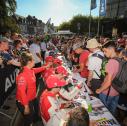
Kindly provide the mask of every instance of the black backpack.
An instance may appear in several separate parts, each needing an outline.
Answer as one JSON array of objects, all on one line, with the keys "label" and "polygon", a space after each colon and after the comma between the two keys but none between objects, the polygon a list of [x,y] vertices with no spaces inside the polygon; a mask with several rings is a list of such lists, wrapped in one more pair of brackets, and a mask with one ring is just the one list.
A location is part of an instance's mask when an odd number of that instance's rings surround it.
[{"label": "black backpack", "polygon": [[115,61],[116,59],[119,63],[119,69],[117,74],[115,78],[113,79],[112,84],[113,88],[117,90],[118,92],[123,94],[127,94],[127,61],[123,60],[125,59],[115,58]]}]

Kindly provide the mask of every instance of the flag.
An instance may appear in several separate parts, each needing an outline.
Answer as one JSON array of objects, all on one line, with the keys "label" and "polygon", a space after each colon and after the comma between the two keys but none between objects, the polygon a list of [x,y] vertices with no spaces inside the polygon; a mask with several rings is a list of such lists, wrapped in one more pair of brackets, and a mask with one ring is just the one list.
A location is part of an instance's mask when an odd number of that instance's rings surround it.
[{"label": "flag", "polygon": [[91,0],[91,10],[95,9],[97,7],[96,0]]},{"label": "flag", "polygon": [[106,2],[105,4],[106,1],[105,0],[101,0],[100,3],[100,16],[106,16]]}]

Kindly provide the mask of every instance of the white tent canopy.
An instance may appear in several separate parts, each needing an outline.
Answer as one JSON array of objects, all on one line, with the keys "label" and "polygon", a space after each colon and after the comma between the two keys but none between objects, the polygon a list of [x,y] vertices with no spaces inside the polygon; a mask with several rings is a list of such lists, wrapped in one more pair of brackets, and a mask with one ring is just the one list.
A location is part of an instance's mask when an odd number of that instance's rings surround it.
[{"label": "white tent canopy", "polygon": [[55,33],[53,33],[51,34],[58,35],[72,35],[76,33],[70,32],[70,30],[62,30]]}]

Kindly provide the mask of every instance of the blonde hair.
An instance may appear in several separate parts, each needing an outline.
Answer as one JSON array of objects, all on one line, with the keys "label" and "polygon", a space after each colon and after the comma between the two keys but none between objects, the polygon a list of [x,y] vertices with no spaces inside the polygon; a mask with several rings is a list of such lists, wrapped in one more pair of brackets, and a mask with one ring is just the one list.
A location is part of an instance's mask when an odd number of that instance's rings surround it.
[{"label": "blonde hair", "polygon": [[28,52],[23,52],[21,55],[20,61],[21,63],[21,68],[20,72],[23,72],[23,67],[27,65],[28,63],[28,62],[33,60],[32,54]]}]

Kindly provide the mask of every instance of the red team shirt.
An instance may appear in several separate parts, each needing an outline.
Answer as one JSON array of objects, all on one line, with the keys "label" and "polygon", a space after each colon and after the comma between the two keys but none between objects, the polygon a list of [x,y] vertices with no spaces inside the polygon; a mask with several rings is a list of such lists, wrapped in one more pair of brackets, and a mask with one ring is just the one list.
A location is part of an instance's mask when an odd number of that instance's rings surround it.
[{"label": "red team shirt", "polygon": [[36,98],[36,79],[35,74],[36,74],[45,70],[45,68],[44,67],[29,69],[28,67],[24,67],[24,68],[23,72],[18,75],[16,79],[17,90],[16,93],[16,100],[17,100],[23,105],[28,105],[29,101],[31,101]]},{"label": "red team shirt", "polygon": [[83,63],[84,64],[84,68],[82,72],[80,72],[80,75],[85,78],[87,78],[89,73],[89,72],[86,65],[88,59],[89,53],[90,55],[89,51],[86,50],[84,51],[80,54],[79,60],[79,64]]},{"label": "red team shirt", "polygon": [[52,93],[47,91],[46,89],[42,94],[40,98],[40,107],[41,113],[41,117],[45,119],[45,120],[47,123],[50,118],[50,115],[48,111],[52,105],[51,104],[48,98],[49,97],[53,97],[51,98],[56,99],[56,95]]}]

